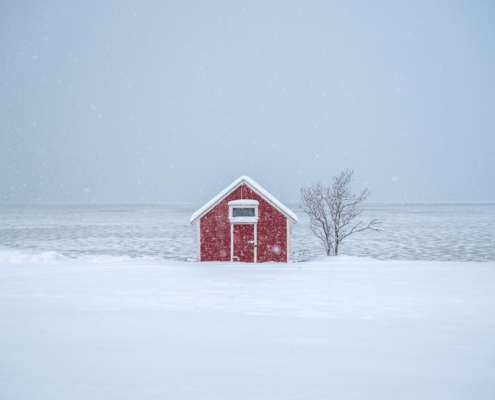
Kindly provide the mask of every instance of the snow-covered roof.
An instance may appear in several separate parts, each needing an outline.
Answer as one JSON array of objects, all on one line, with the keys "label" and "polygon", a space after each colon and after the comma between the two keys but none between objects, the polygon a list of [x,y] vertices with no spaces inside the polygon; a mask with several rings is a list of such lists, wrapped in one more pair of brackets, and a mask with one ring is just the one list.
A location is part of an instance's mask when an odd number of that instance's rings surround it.
[{"label": "snow-covered roof", "polygon": [[253,180],[246,176],[242,176],[228,186],[191,216],[190,223],[192,224],[212,208],[241,184],[244,183],[270,203],[273,206],[288,217],[293,223],[297,223],[297,216],[288,208]]},{"label": "snow-covered roof", "polygon": [[259,205],[259,203],[257,200],[243,199],[239,199],[241,200],[237,200],[229,201],[228,205],[231,206],[250,206]]}]

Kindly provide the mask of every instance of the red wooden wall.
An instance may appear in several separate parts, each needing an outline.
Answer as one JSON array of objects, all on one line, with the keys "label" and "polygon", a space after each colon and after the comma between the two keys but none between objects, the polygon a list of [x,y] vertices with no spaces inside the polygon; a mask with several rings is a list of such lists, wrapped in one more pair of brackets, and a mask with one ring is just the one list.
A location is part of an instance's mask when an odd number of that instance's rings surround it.
[{"label": "red wooden wall", "polygon": [[287,262],[287,221],[286,217],[261,197],[245,185],[241,185],[206,214],[201,218],[200,227],[201,261],[230,261],[230,246],[231,238],[228,202],[233,200],[246,199],[251,199],[259,201],[258,214],[259,219],[257,226],[257,262],[267,262],[271,261],[280,262]]}]

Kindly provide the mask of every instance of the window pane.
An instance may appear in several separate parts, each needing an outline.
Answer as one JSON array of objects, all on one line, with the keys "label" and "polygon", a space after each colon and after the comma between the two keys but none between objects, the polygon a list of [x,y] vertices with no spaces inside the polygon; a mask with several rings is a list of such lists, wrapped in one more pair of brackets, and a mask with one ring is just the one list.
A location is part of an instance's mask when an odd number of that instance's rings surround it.
[{"label": "window pane", "polygon": [[233,217],[242,217],[246,216],[247,217],[254,217],[255,215],[255,209],[253,208],[233,208]]}]

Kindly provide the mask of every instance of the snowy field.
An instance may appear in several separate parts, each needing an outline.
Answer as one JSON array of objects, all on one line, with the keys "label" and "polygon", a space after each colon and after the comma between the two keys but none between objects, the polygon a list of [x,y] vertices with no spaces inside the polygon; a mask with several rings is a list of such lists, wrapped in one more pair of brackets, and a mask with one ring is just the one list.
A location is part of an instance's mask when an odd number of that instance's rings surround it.
[{"label": "snowy field", "polygon": [[169,260],[126,261],[121,258],[95,257],[77,261],[52,252],[39,255],[28,255],[9,251],[0,260],[0,399],[384,399],[495,399],[495,262],[463,262],[389,261],[353,257],[321,258],[307,262],[288,264],[199,263]]},{"label": "snowy field", "polygon": [[[195,229],[187,223],[197,205],[0,205],[0,399],[7,399],[284,399],[495,399],[495,204],[424,205],[367,205],[365,212],[368,217],[385,216],[384,233],[371,232],[344,242],[342,256],[289,264],[189,263],[195,256]],[[292,228],[293,258],[297,260],[301,250],[322,254],[308,229],[306,217],[293,205],[300,222]]]}]

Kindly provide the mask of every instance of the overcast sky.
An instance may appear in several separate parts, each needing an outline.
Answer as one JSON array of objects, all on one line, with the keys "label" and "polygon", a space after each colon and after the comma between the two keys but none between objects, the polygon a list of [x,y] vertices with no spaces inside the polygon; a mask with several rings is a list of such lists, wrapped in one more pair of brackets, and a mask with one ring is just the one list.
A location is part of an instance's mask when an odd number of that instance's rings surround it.
[{"label": "overcast sky", "polygon": [[155,202],[176,201],[205,202],[242,174],[251,177],[283,201],[298,201],[300,187],[314,181],[330,182],[333,174],[345,168],[355,169],[355,189],[367,186],[373,192],[371,201],[495,201],[495,3],[491,1],[231,1],[215,2],[39,1],[1,1],[0,6],[0,202]]}]

